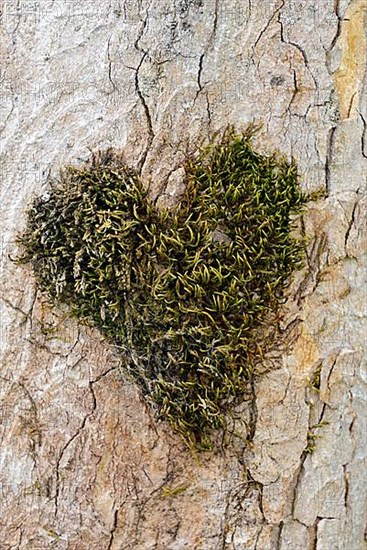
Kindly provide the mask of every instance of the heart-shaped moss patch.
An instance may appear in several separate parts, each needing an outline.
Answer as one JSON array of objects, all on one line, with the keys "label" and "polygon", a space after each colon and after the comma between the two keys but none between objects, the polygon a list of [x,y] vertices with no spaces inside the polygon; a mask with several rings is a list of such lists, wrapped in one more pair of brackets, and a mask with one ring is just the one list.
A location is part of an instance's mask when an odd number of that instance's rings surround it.
[{"label": "heart-shaped moss patch", "polygon": [[170,210],[156,207],[148,197],[140,178],[111,152],[100,155],[83,167],[70,167],[64,170],[47,195],[35,201],[28,213],[27,229],[19,239],[24,251],[21,262],[31,262],[39,286],[53,301],[67,303],[72,315],[99,328],[121,351],[123,362],[149,400],[155,404],[160,416],[167,419],[189,444],[198,447],[207,446],[210,430],[224,425],[227,405],[247,390],[265,342],[261,341],[262,328],[278,308],[293,270],[300,265],[304,243],[292,235],[291,214],[297,212],[306,200],[298,185],[296,165],[276,155],[264,156],[252,149],[252,129],[239,136],[230,130],[186,163],[186,191],[177,206]]}]

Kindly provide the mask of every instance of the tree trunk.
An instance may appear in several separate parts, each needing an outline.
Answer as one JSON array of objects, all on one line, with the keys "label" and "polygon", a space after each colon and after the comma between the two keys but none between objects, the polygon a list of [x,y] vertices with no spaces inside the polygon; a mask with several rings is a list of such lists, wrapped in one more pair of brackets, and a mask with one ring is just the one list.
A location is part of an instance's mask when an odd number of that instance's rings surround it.
[{"label": "tree trunk", "polygon": [[[1,310],[1,393],[0,550],[55,548],[62,550],[112,549],[361,550],[366,548],[366,394],[364,361],[366,300],[366,230],[363,223],[366,213],[366,49],[364,0],[174,0],[19,2],[5,0],[2,10],[2,116],[3,140],[1,194],[2,271]],[[164,423],[157,421],[133,384],[120,374],[118,354],[96,331],[76,324],[62,310],[52,309],[37,291],[31,271],[10,261],[16,252],[15,237],[25,226],[25,211],[32,197],[45,191],[48,173],[56,174],[60,167],[83,160],[93,151],[111,146],[121,149],[128,163],[142,168],[142,174],[153,195],[169,205],[183,184],[182,161],[204,138],[232,123],[241,131],[250,122],[263,123],[256,144],[264,152],[276,149],[297,160],[304,190],[326,190],[326,197],[309,205],[302,221],[309,240],[306,267],[295,278],[285,310],[283,326],[290,344],[274,362],[274,368],[256,382],[254,403],[244,405],[234,430],[246,434],[248,417],[255,423],[251,446],[238,437],[218,451],[194,457]]]}]

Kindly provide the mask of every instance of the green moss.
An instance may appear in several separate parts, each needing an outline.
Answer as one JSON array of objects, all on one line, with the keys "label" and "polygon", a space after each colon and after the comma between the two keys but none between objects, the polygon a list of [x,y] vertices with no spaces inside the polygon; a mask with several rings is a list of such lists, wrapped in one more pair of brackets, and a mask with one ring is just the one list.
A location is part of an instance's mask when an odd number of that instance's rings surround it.
[{"label": "green moss", "polygon": [[163,487],[161,491],[161,497],[164,498],[177,496],[181,494],[186,491],[189,487],[189,484],[182,484],[175,487],[168,486],[168,485]]},{"label": "green moss", "polygon": [[279,308],[292,273],[301,263],[304,243],[292,235],[292,214],[299,212],[306,199],[299,189],[296,165],[277,155],[265,156],[253,150],[251,129],[239,136],[230,129],[208,147],[201,150],[186,163],[187,184],[185,193],[174,209],[158,209],[148,197],[139,177],[111,151],[96,156],[84,167],[68,167],[52,185],[48,196],[37,199],[29,210],[27,229],[19,239],[25,251],[19,262],[31,262],[38,285],[54,302],[68,304],[71,315],[98,328],[119,348],[126,368],[162,418],[167,419],[190,446],[209,448],[211,430],[224,426],[226,410],[231,403],[249,389],[259,358],[269,345],[262,338],[263,331]]},{"label": "green moss", "polygon": [[326,421],[323,421],[321,422],[310,427],[310,428],[307,434],[307,445],[304,451],[305,454],[311,454],[315,451],[316,447],[316,441],[322,436],[319,434],[315,434],[315,430],[326,426],[330,423]]},{"label": "green moss", "polygon": [[309,383],[310,387],[317,392],[320,392],[321,380],[322,361],[320,361],[320,362],[316,367],[314,371],[311,379]]}]

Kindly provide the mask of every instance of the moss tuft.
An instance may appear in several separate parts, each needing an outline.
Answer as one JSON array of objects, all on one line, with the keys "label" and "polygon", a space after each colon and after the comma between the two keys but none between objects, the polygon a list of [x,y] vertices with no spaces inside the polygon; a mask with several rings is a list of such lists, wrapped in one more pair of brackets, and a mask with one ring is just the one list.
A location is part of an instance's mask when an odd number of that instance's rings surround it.
[{"label": "moss tuft", "polygon": [[211,430],[224,426],[227,406],[249,389],[259,357],[267,345],[261,341],[262,329],[278,310],[293,271],[301,265],[304,243],[292,235],[291,215],[298,212],[307,199],[299,189],[296,165],[277,155],[265,156],[253,150],[251,129],[240,135],[230,130],[186,162],[187,185],[185,193],[174,209],[158,209],[150,199],[137,173],[124,165],[112,151],[94,157],[86,166],[65,168],[46,196],[37,199],[29,210],[27,228],[19,240],[24,250],[19,262],[31,262],[38,285],[54,302],[68,304],[71,315],[100,329],[121,351],[125,366],[163,419],[167,419],[190,446],[209,448]]}]

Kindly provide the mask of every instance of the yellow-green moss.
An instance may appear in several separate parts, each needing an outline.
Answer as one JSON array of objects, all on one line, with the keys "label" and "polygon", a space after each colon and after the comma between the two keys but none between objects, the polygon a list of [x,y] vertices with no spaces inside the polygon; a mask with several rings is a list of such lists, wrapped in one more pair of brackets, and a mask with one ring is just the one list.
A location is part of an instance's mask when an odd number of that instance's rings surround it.
[{"label": "yellow-green moss", "polygon": [[110,151],[95,157],[84,167],[68,167],[52,185],[48,196],[37,199],[29,210],[27,229],[19,239],[25,251],[19,262],[31,262],[38,285],[53,301],[67,304],[72,315],[97,327],[120,349],[125,366],[162,418],[167,419],[189,444],[199,448],[208,448],[212,429],[224,426],[226,407],[249,388],[259,356],[267,346],[261,339],[261,327],[278,308],[293,271],[300,266],[304,243],[291,235],[291,215],[299,211],[306,198],[299,189],[296,164],[276,155],[264,156],[253,150],[251,130],[239,135],[230,130],[186,162],[187,187],[179,203],[174,209],[158,209],[148,197],[138,174],[127,167]]}]

